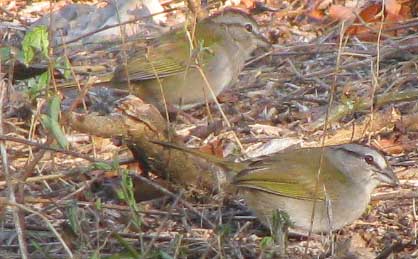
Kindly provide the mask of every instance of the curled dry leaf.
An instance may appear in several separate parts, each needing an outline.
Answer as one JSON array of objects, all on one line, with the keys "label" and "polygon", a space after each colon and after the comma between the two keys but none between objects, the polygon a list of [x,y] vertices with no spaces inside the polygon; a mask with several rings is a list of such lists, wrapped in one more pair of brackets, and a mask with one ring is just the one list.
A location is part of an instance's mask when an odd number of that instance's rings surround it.
[{"label": "curled dry leaf", "polygon": [[[400,0],[386,0],[383,9],[382,3],[374,3],[370,4],[361,10],[354,24],[346,30],[346,35],[352,36],[356,36],[360,39],[366,41],[376,41],[380,30],[382,29],[382,40],[387,36],[397,36],[403,33],[405,30],[389,30],[401,22],[405,21],[408,19],[412,18],[412,13],[411,6],[413,5],[413,1],[407,0],[404,1]],[[367,22],[367,25],[362,24]],[[380,23],[383,22],[383,25]]]}]

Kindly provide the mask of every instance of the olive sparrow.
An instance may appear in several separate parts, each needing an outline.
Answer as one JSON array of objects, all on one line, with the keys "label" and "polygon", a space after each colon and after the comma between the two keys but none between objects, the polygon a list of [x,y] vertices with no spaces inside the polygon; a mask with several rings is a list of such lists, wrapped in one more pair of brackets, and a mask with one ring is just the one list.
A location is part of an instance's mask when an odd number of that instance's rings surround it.
[{"label": "olive sparrow", "polygon": [[[233,162],[191,149],[168,143],[154,142],[166,147],[178,149],[205,159],[218,165],[231,172],[230,183],[238,188],[248,205],[264,225],[270,226],[273,212],[277,210],[286,212],[297,229],[310,230],[314,199],[316,199],[313,227],[313,232],[325,232],[339,229],[360,217],[368,205],[372,191],[382,182],[394,185],[400,184],[398,180],[391,169],[383,155],[374,149],[363,145],[355,144],[349,144],[321,147],[304,148],[281,152],[266,156],[241,162]],[[319,184],[316,189],[318,171],[322,151],[323,159],[319,177]]]},{"label": "olive sparrow", "polygon": [[[197,22],[194,34],[185,29],[172,31],[155,40],[147,49],[138,51],[128,56],[126,66],[122,64],[118,66],[114,72],[112,82],[115,87],[129,87],[131,93],[141,98],[146,102],[153,104],[160,110],[164,110],[164,98],[166,103],[180,109],[187,109],[214,99],[208,89],[209,84],[216,97],[224,88],[232,84],[236,80],[246,61],[254,50],[259,47],[266,48],[271,47],[266,38],[262,36],[255,20],[243,12],[235,9],[226,9],[226,10]],[[208,84],[202,75],[202,71],[207,80]],[[201,67],[201,72],[197,67]]]}]

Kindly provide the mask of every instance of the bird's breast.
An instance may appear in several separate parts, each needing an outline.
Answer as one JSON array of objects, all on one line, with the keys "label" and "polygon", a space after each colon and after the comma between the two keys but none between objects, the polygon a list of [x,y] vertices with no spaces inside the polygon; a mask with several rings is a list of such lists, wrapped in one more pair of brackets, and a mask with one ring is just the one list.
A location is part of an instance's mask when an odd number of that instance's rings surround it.
[{"label": "bird's breast", "polygon": [[[291,198],[274,194],[257,190],[243,188],[239,191],[244,197],[249,207],[265,225],[269,226],[271,222],[271,218],[275,210],[287,212],[296,229],[310,230],[311,218],[313,207],[313,201],[301,199]],[[370,195],[359,189],[354,193],[348,190],[342,195],[331,200],[316,200],[313,232],[328,232],[330,229],[337,230],[359,218],[365,210],[370,199]]]}]

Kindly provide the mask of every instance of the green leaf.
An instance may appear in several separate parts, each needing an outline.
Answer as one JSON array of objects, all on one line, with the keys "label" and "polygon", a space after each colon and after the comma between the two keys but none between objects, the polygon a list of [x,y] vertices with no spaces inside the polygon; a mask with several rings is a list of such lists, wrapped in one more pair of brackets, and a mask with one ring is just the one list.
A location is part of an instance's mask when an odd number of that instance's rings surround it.
[{"label": "green leaf", "polygon": [[56,64],[57,64],[55,68],[59,70],[63,75],[65,79],[70,79],[72,75],[71,72],[71,65],[67,57],[61,56],[56,59]]},{"label": "green leaf", "polygon": [[70,70],[71,65],[67,57],[64,62],[64,74],[63,74],[65,79],[70,79],[72,75],[71,72],[71,68]]},{"label": "green leaf", "polygon": [[26,34],[22,42],[22,46],[24,59],[24,63],[27,65],[32,61],[35,56],[35,51],[39,51],[45,56],[43,57],[48,57],[48,49],[49,45],[48,36],[48,32],[47,27],[43,25],[44,26],[39,26],[35,27],[30,31]]},{"label": "green leaf", "polygon": [[142,224],[142,220],[139,214],[138,213],[139,210],[136,202],[135,197],[134,185],[132,179],[126,170],[121,170],[121,178],[120,190],[117,190],[117,194],[119,198],[125,201],[128,205],[131,211],[132,217],[132,222],[136,227],[140,228],[141,224]]},{"label": "green leaf", "polygon": [[60,109],[60,100],[58,96],[53,96],[51,99],[49,106],[49,115],[51,119],[51,120],[58,121],[59,117]]},{"label": "green leaf", "polygon": [[57,141],[61,148],[68,149],[69,145],[69,143],[64,133],[63,132],[59,123],[60,101],[59,97],[57,96],[53,96],[50,101],[49,103],[48,110],[48,115],[41,115],[41,122],[45,128],[49,130],[53,136]]},{"label": "green leaf", "polygon": [[112,235],[118,242],[118,243],[126,249],[128,254],[133,258],[141,258],[140,252],[134,249],[134,247],[130,244],[118,234],[114,232],[113,231]]},{"label": "green leaf", "polygon": [[101,162],[97,162],[92,164],[92,169],[102,170],[109,171],[113,169],[113,167],[107,163]]},{"label": "green leaf", "polygon": [[77,214],[78,207],[77,207],[75,202],[69,202],[68,205],[66,212],[68,219],[68,224],[71,229],[74,233],[80,233],[80,229],[79,220]]},{"label": "green leaf", "polygon": [[265,250],[266,249],[271,247],[274,243],[274,241],[272,237],[271,236],[267,236],[263,238],[260,242],[261,249]]},{"label": "green leaf", "polygon": [[289,216],[285,211],[275,210],[272,214],[272,228],[275,229],[282,228],[288,226],[293,226],[293,224]]},{"label": "green leaf", "polygon": [[42,91],[49,85],[50,76],[49,71],[43,72],[40,76],[35,79],[29,80],[27,93],[28,95],[32,100],[39,96]]},{"label": "green leaf", "polygon": [[98,210],[102,210],[103,208],[103,204],[100,198],[95,201],[95,206]]},{"label": "green leaf", "polygon": [[119,157],[115,157],[112,161],[111,163],[112,169],[116,170],[119,169],[120,162],[118,158]]}]

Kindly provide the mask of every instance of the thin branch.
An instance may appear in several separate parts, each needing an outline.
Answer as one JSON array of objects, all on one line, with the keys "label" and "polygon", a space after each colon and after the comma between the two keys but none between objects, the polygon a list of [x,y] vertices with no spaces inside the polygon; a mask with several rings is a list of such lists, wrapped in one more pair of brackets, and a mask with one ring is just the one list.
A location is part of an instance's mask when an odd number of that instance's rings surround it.
[{"label": "thin branch", "polygon": [[7,201],[6,204],[12,206],[13,206],[31,213],[36,215],[40,217],[46,224],[49,228],[55,235],[59,241],[63,246],[67,253],[69,257],[70,258],[74,258],[74,257],[71,251],[61,236],[55,228],[48,219],[47,217],[46,217],[42,214],[28,207],[21,204],[16,203],[11,201]]},{"label": "thin branch", "polygon": [[[26,239],[24,219],[21,213],[17,207],[14,207],[12,210],[14,223],[16,228],[16,232],[18,237],[19,246],[22,258],[23,259],[29,259],[29,254]],[[0,151],[2,163],[3,171],[7,184],[8,188],[9,200],[14,203],[18,202],[17,201],[16,194],[16,185],[12,183],[11,184],[12,178],[10,174],[10,169],[8,161],[7,149],[6,148],[5,141],[0,141]],[[4,135],[3,126],[3,114],[4,100],[6,93],[7,86],[4,78],[0,78],[0,135]],[[0,72],[1,70],[1,64],[0,66]]]},{"label": "thin branch", "polygon": [[91,162],[105,162],[102,160],[98,159],[72,151],[50,146],[40,143],[32,141],[26,140],[26,139],[9,136],[0,134],[0,140],[4,141],[8,141],[15,142],[27,145],[33,146],[38,148],[61,153],[75,157],[81,158]]}]

